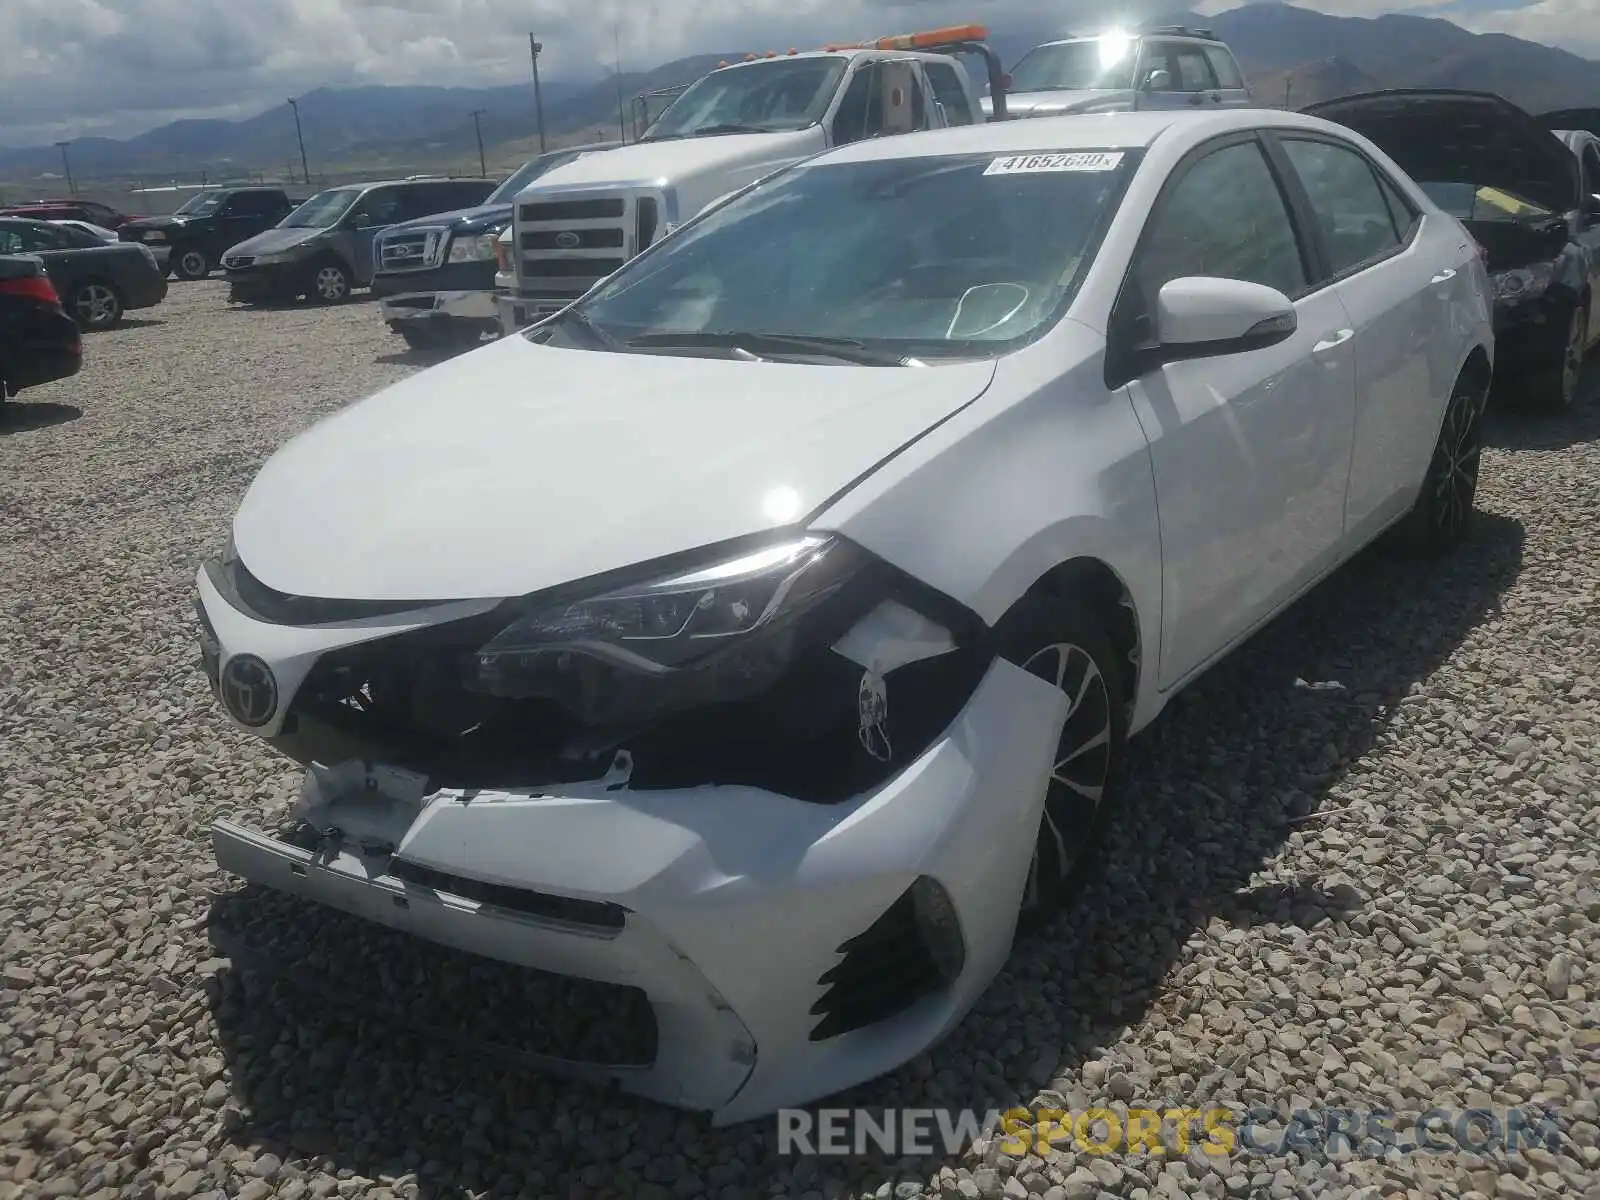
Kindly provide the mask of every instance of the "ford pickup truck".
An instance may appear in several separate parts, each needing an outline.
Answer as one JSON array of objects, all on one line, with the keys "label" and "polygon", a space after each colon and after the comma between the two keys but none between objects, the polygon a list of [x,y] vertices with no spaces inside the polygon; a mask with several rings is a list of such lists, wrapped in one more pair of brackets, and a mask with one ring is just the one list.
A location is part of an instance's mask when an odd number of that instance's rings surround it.
[{"label": "ford pickup truck", "polygon": [[547,173],[517,197],[513,226],[500,243],[508,258],[496,282],[501,332],[512,332],[560,310],[628,260],[714,202],[794,162],[831,147],[879,136],[982,122],[988,119],[962,59],[977,60],[998,103],[993,119],[1005,119],[1005,75],[981,25],[964,25],[785,55],[748,56],[744,62],[721,65],[685,90],[635,143],[598,155],[589,155]]}]

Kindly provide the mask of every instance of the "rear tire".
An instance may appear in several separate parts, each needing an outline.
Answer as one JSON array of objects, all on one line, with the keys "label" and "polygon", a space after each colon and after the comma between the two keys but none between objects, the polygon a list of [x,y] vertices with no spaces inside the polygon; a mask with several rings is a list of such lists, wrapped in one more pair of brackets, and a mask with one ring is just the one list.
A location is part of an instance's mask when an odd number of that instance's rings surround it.
[{"label": "rear tire", "polygon": [[1016,606],[997,630],[1003,657],[1065,692],[1072,703],[1061,731],[1018,918],[1019,933],[1035,932],[1057,913],[1073,905],[1102,862],[1101,850],[1115,801],[1126,750],[1128,713],[1122,675],[1110,640],[1095,620],[1076,605],[1048,595],[1029,595]]},{"label": "rear tire", "polygon": [[169,258],[169,265],[173,273],[180,279],[192,281],[206,278],[211,273],[212,264],[206,252],[198,247],[174,247]]},{"label": "rear tire", "polygon": [[1453,389],[1420,493],[1411,510],[1396,528],[1398,539],[1407,551],[1420,556],[1440,555],[1461,543],[1471,531],[1482,450],[1481,425],[1485,384],[1463,372]]}]

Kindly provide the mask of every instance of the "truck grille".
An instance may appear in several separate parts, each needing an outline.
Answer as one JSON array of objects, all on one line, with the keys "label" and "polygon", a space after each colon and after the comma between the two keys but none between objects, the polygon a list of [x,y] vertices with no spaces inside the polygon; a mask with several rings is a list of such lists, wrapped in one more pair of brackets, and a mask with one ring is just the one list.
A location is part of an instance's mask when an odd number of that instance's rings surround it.
[{"label": "truck grille", "polygon": [[628,194],[553,200],[531,200],[518,205],[515,234],[520,293],[525,297],[565,301],[578,297],[645,247],[640,234],[653,234],[660,202],[656,196]]},{"label": "truck grille", "polygon": [[377,271],[389,274],[430,269],[436,266],[447,241],[445,229],[440,228],[409,229],[379,236],[377,240]]}]

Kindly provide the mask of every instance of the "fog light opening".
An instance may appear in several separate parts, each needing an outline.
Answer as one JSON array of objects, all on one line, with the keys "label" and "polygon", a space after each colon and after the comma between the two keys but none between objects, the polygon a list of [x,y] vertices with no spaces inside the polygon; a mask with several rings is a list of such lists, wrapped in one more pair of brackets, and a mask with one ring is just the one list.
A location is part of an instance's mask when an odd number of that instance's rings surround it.
[{"label": "fog light opening", "polygon": [[958,913],[946,889],[936,879],[920,875],[913,883],[910,890],[916,927],[931,960],[945,984],[955,983],[964,969],[966,951]]}]

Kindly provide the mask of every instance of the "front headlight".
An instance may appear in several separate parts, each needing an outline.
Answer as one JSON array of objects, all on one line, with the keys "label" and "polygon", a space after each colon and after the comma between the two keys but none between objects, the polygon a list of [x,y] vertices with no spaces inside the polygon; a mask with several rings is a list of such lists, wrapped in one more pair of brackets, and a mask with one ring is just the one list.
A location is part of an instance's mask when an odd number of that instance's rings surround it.
[{"label": "front headlight", "polygon": [[488,261],[497,261],[496,244],[501,230],[497,229],[480,235],[453,238],[450,244],[447,259],[449,263]]},{"label": "front headlight", "polygon": [[695,569],[607,591],[597,596],[532,609],[522,614],[475,653],[469,687],[504,699],[551,699],[592,725],[655,719],[670,712],[746,698],[771,686],[787,669],[798,649],[836,642],[881,599],[883,578],[879,561],[842,539],[807,535]]},{"label": "front headlight", "polygon": [[1492,277],[1497,302],[1514,303],[1538,298],[1548,289],[1554,280],[1555,263],[1540,263],[1529,266],[1496,273]]}]

